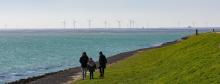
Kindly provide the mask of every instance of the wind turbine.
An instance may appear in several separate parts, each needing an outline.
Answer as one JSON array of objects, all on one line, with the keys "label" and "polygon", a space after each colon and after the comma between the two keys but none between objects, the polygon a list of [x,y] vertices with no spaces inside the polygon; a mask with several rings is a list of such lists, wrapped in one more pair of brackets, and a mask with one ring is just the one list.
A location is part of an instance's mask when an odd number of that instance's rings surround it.
[{"label": "wind turbine", "polygon": [[192,22],[192,26],[195,27],[196,25],[196,23],[194,22]]},{"label": "wind turbine", "polygon": [[108,26],[108,24],[106,20],[105,19],[104,24],[105,28],[109,27]]},{"label": "wind turbine", "polygon": [[132,20],[129,21],[130,27],[131,29],[132,27]]},{"label": "wind turbine", "polygon": [[91,28],[92,22],[89,18],[88,23],[88,27]]},{"label": "wind turbine", "polygon": [[8,25],[6,24],[4,24],[4,28],[7,29]]},{"label": "wind turbine", "polygon": [[133,19],[132,24],[133,22],[133,28],[135,28],[136,24],[135,26],[136,23]]},{"label": "wind turbine", "polygon": [[76,20],[73,20],[73,27],[75,30],[76,26]]},{"label": "wind turbine", "polygon": [[119,20],[117,20],[118,26],[118,28],[121,28],[121,21]]},{"label": "wind turbine", "polygon": [[135,26],[135,21],[133,20],[128,21],[130,22],[130,28],[134,28]]},{"label": "wind turbine", "polygon": [[62,22],[64,30],[66,28],[66,24],[65,20],[63,21]]},{"label": "wind turbine", "polygon": [[177,21],[177,27],[181,27],[181,22],[179,21]]},{"label": "wind turbine", "polygon": [[146,22],[146,28],[149,28],[149,22]]}]

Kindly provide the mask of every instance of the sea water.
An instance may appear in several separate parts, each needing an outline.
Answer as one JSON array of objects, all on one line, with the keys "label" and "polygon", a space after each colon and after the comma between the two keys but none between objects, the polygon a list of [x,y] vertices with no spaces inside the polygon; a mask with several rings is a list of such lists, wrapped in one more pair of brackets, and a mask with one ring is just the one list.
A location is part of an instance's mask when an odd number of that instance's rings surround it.
[{"label": "sea water", "polygon": [[31,30],[15,31],[17,30],[11,31],[1,31],[0,34],[0,83],[3,83],[17,80],[22,79],[29,77],[36,76],[69,68],[79,66],[79,58],[83,51],[87,52],[88,56],[93,58],[94,60],[98,60],[98,52],[101,51],[108,57],[114,55],[118,53],[135,50],[137,49],[150,47],[158,45],[164,42],[173,41],[180,38],[185,36],[190,35],[195,31],[187,29],[178,30],[172,29],[167,30],[157,29],[143,29],[131,30],[127,30],[100,30],[102,31],[94,30],[93,31],[87,30],[44,30]]}]

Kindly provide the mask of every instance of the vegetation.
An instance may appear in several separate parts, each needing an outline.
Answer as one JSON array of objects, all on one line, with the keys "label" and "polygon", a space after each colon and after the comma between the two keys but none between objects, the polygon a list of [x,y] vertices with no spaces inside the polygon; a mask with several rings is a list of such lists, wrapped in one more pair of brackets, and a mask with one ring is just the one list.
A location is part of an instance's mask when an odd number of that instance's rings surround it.
[{"label": "vegetation", "polygon": [[191,36],[187,39],[175,44],[168,46],[139,52],[133,56],[119,62],[108,67],[107,68],[106,73],[104,79],[99,79],[99,73],[97,72],[94,77],[98,79],[90,80],[87,77],[87,80],[79,80],[74,83],[79,84],[220,84],[220,34],[214,33],[204,33],[197,36]]}]

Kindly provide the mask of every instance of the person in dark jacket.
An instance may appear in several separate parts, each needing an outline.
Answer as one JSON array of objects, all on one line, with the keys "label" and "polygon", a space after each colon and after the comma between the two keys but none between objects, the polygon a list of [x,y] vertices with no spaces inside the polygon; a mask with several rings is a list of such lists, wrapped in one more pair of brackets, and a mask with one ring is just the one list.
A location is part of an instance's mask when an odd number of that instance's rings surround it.
[{"label": "person in dark jacket", "polygon": [[198,29],[196,29],[196,35],[198,35]]},{"label": "person in dark jacket", "polygon": [[92,77],[94,77],[94,73],[96,68],[96,63],[92,60],[94,59],[90,58],[88,64],[88,69],[90,73],[90,80],[95,78]]},{"label": "person in dark jacket", "polygon": [[87,52],[83,52],[81,57],[80,58],[79,62],[81,63],[82,77],[83,80],[86,79],[87,65],[89,59],[86,53]]},{"label": "person in dark jacket", "polygon": [[102,52],[101,50],[99,53],[100,57],[99,55],[99,63],[100,77],[103,78],[104,76],[104,69],[106,68],[107,60],[105,56]]}]

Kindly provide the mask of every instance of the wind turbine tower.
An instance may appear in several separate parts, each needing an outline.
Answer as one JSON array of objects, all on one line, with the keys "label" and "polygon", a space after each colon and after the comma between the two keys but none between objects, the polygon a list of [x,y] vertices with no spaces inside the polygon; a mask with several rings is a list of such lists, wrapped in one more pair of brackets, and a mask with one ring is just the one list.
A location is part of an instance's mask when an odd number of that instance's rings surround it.
[{"label": "wind turbine tower", "polygon": [[73,20],[73,27],[75,30],[76,26],[76,20]]},{"label": "wind turbine tower", "polygon": [[195,22],[192,22],[192,25],[195,29],[196,23]]},{"label": "wind turbine tower", "polygon": [[134,28],[135,28],[135,24],[136,24],[134,20],[132,21],[133,27]]},{"label": "wind turbine tower", "polygon": [[108,26],[108,24],[106,20],[105,19],[104,24],[105,28],[109,27]]},{"label": "wind turbine tower", "polygon": [[91,25],[92,21],[90,20],[88,20],[88,27],[91,28],[91,27],[92,23]]},{"label": "wind turbine tower", "polygon": [[134,28],[135,26],[135,21],[134,20],[130,20],[130,28]]},{"label": "wind turbine tower", "polygon": [[65,19],[62,23],[63,25],[64,30],[66,28],[66,24]]},{"label": "wind turbine tower", "polygon": [[146,28],[149,28],[149,22],[146,22]]},{"label": "wind turbine tower", "polygon": [[5,23],[4,28],[7,29],[8,25],[7,27],[7,23],[6,25]]},{"label": "wind turbine tower", "polygon": [[118,28],[121,28],[121,21],[119,20],[117,21],[118,25]]}]

